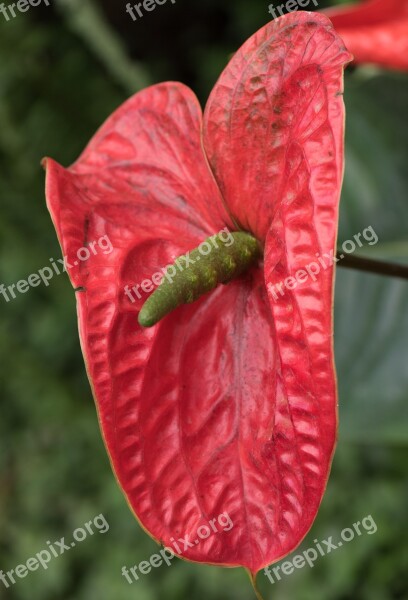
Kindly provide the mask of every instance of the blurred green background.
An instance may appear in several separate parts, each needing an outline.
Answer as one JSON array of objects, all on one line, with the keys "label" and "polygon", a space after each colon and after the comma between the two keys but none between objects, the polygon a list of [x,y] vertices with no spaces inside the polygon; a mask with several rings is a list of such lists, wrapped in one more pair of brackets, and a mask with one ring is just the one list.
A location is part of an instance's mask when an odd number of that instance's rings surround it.
[{"label": "blurred green background", "polygon": [[[8,571],[46,547],[46,542],[70,537],[73,530],[102,512],[110,524],[109,533],[90,536],[75,549],[52,561],[47,571],[40,569],[6,589],[0,581],[0,598],[19,600],[182,600],[186,599],[249,600],[254,597],[244,571],[200,566],[178,561],[158,569],[129,586],[120,571],[149,557],[158,547],[137,525],[116,483],[103,446],[78,341],[74,294],[65,274],[7,303],[0,295],[0,366],[1,388],[0,449],[0,569]],[[60,251],[44,200],[44,175],[40,167],[40,159],[47,154],[66,166],[73,162],[101,122],[125,99],[143,86],[165,80],[181,80],[195,89],[203,103],[231,53],[269,18],[266,0],[176,0],[134,22],[125,11],[126,1],[53,0],[49,8],[36,7],[8,22],[0,15],[0,238],[1,248],[0,281],[9,286],[48,264],[49,258],[60,258]],[[341,420],[339,443],[327,492],[315,524],[301,547],[311,547],[315,538],[338,537],[341,530],[371,513],[379,529],[374,535],[363,535],[317,562],[313,569],[305,568],[273,585],[261,574],[259,584],[267,599],[282,600],[383,600],[408,598],[407,502],[408,498],[408,375],[406,346],[408,335],[408,287],[405,282],[339,269],[336,283],[335,332]],[[381,240],[377,246],[365,247],[364,252],[377,257],[408,261],[408,207],[407,136],[408,76],[365,67],[346,73],[347,139],[347,164],[341,209],[340,242],[372,225]]]}]

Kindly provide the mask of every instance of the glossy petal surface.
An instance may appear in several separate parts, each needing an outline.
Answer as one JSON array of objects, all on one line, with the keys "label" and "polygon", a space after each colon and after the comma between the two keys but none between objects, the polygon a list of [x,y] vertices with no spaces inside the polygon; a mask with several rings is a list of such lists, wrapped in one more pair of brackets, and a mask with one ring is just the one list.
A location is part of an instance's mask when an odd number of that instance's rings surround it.
[{"label": "glossy petal surface", "polygon": [[408,0],[369,0],[358,4],[330,9],[325,12],[330,18],[337,31],[358,63],[370,63],[389,68],[408,70]]},{"label": "glossy petal surface", "polygon": [[[233,215],[239,223],[265,241],[265,281],[268,286],[276,286],[317,259],[315,254],[332,256],[336,240],[339,195],[343,173],[343,65],[351,58],[326,18],[320,15],[296,14],[273,22],[250,39],[235,56],[215,87],[207,106],[205,116],[205,144],[211,165]],[[332,352],[332,267],[319,274],[316,281],[310,280],[276,299],[270,293],[270,305],[274,320],[274,336],[278,357],[275,386],[270,402],[274,404],[273,441],[269,448],[281,477],[280,516],[276,532],[279,539],[273,550],[275,556],[292,548],[306,533],[315,515],[323,493],[336,437],[336,394]]]},{"label": "glossy petal surface", "polygon": [[251,232],[264,242],[274,214],[285,197],[288,171],[292,169],[293,154],[297,148],[302,163],[307,162],[322,196],[326,186],[325,177],[332,178],[326,189],[329,196],[332,192],[333,174],[336,170],[343,147],[342,135],[343,125],[342,76],[344,64],[351,58],[328,19],[324,15],[297,12],[273,21],[250,38],[235,55],[213,89],[205,110],[205,148],[224,197],[234,217],[243,228]]},{"label": "glossy petal surface", "polygon": [[[319,252],[329,252],[335,245],[338,203],[342,176],[343,129],[342,68],[348,56],[326,17],[299,12],[270,24],[248,41],[226,69],[208,104],[204,129],[205,143],[214,174],[225,197],[221,196],[203,150],[201,114],[193,93],[178,83],[152,87],[129,100],[102,127],[79,160],[68,170],[47,159],[47,201],[65,254],[72,263],[78,249],[107,234],[114,248],[111,253],[100,252],[70,270],[72,283],[85,289],[77,292],[81,341],[106,443],[117,478],[140,522],[153,537],[175,550],[174,540],[187,539],[193,545],[180,545],[184,558],[208,563],[245,566],[253,573],[288,553],[301,541],[313,522],[326,483],[335,440],[336,396],[332,350],[332,268],[275,302],[266,287],[292,274]],[[170,314],[152,329],[141,329],[136,318],[144,298],[131,302],[123,288],[140,282],[224,227],[234,228],[223,201],[238,222],[265,242],[265,262],[235,281]],[[227,511],[234,527],[218,527],[208,539],[199,539],[198,530]]]}]

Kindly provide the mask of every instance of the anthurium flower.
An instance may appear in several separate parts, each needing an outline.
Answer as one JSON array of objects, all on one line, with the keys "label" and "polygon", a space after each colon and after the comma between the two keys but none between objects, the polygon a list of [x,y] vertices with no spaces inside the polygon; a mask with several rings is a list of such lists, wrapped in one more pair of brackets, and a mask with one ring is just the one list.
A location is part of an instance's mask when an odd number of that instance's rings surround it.
[{"label": "anthurium flower", "polygon": [[330,18],[333,24],[357,63],[373,63],[384,67],[404,70],[408,69],[408,0],[367,0],[361,3],[332,8],[324,11]]},{"label": "anthurium flower", "polygon": [[[333,271],[331,267],[274,297],[270,289],[325,254],[332,254],[336,243],[339,198],[343,173],[343,67],[351,58],[326,16],[299,11],[271,22],[250,38],[232,58],[210,95],[204,115],[192,91],[180,83],[163,83],[144,90],[126,101],[102,126],[78,160],[67,170],[49,158],[45,160],[47,201],[77,294],[80,337],[104,438],[116,477],[140,523],[151,536],[186,559],[226,566],[245,566],[252,574],[291,551],[311,528],[326,485],[336,438],[337,407],[333,351]],[[227,233],[241,240],[232,260],[239,262],[255,239],[258,257],[227,285],[217,285],[194,302],[180,306],[152,327],[141,327],[138,317],[154,275],[217,235],[219,246],[215,269],[227,260]],[[114,248],[110,253],[91,252],[87,262],[74,261],[79,249],[106,235]],[[234,526],[221,528],[216,518],[226,514]],[[124,292],[136,288],[133,298]]]}]

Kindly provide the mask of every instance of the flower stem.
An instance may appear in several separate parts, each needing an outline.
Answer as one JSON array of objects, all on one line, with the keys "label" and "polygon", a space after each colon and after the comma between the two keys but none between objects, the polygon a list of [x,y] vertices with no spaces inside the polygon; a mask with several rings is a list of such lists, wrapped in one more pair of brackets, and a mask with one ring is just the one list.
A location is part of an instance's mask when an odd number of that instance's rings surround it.
[{"label": "flower stem", "polygon": [[[212,236],[203,242],[199,247],[180,257],[171,265],[167,268],[162,282],[156,290],[143,305],[138,317],[139,324],[143,327],[151,327],[180,305],[193,302],[203,295],[216,287],[221,283],[226,283],[239,276],[254,264],[261,255],[261,251],[256,239],[249,234],[241,232],[228,233],[227,239],[219,234]],[[343,267],[383,275],[408,279],[408,266],[349,255],[337,254],[337,265]]]},{"label": "flower stem", "polygon": [[344,256],[337,254],[338,261],[337,266],[381,275],[390,276],[404,279],[408,279],[408,266],[404,265],[371,259],[350,255]]}]

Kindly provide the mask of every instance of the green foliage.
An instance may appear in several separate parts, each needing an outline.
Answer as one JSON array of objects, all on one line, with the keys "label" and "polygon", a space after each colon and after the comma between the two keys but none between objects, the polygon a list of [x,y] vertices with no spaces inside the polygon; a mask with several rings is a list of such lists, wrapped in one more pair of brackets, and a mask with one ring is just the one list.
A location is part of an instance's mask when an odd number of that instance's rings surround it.
[{"label": "green foliage", "polygon": [[[408,372],[406,366],[406,345],[408,329],[408,290],[406,282],[398,280],[338,269],[335,309],[335,336],[340,395],[341,437],[355,441],[376,443],[407,444],[408,438]],[[408,248],[406,227],[408,222],[408,174],[406,168],[408,127],[405,114],[408,101],[408,92],[405,75],[372,72],[368,69],[364,72],[357,71],[346,78],[347,131],[346,136],[346,168],[341,207],[339,241],[353,239],[353,235],[371,226],[380,240],[373,246],[366,244],[359,252],[364,255],[408,262]]]},{"label": "green foliage", "polygon": [[[244,571],[199,566],[176,560],[171,568],[164,566],[129,586],[120,571],[147,558],[158,549],[135,521],[113,477],[102,441],[78,343],[74,295],[65,274],[51,280],[49,287],[40,286],[8,303],[1,296],[0,347],[2,417],[0,423],[0,569],[10,570],[64,535],[69,539],[73,530],[102,512],[110,524],[109,534],[96,534],[51,563],[48,570],[31,573],[7,591],[0,581],[0,597],[15,600],[183,599],[246,600],[253,598]],[[189,71],[203,101],[231,52],[268,18],[266,1],[232,1],[217,9],[219,1],[207,0],[194,10],[223,12],[216,25],[218,38],[213,44],[207,37],[212,22],[189,21],[189,7],[179,1],[180,37],[184,60],[172,59],[171,49],[159,57],[147,46],[141,63],[128,72],[129,59],[111,27],[109,49],[104,47],[93,23],[88,26],[66,10],[47,9],[41,21],[33,10],[9,22],[0,22],[0,128],[1,248],[0,281],[8,285],[26,277],[61,256],[45,205],[40,160],[47,154],[66,165],[72,162],[107,115],[144,81],[180,78]],[[407,597],[407,545],[402,534],[407,525],[406,490],[408,373],[406,368],[407,310],[408,291],[405,283],[339,269],[336,293],[336,351],[340,389],[340,441],[328,487],[318,518],[302,547],[310,547],[314,538],[323,539],[371,513],[379,528],[375,535],[362,537],[317,562],[313,569],[304,568],[272,586],[261,573],[259,582],[267,598],[387,600]],[[407,172],[406,76],[359,70],[347,76],[345,96],[348,110],[346,171],[339,242],[349,238],[371,225],[380,237],[379,245],[363,249],[380,257],[407,259],[408,185]],[[136,35],[149,36],[148,18],[134,30]]]}]

